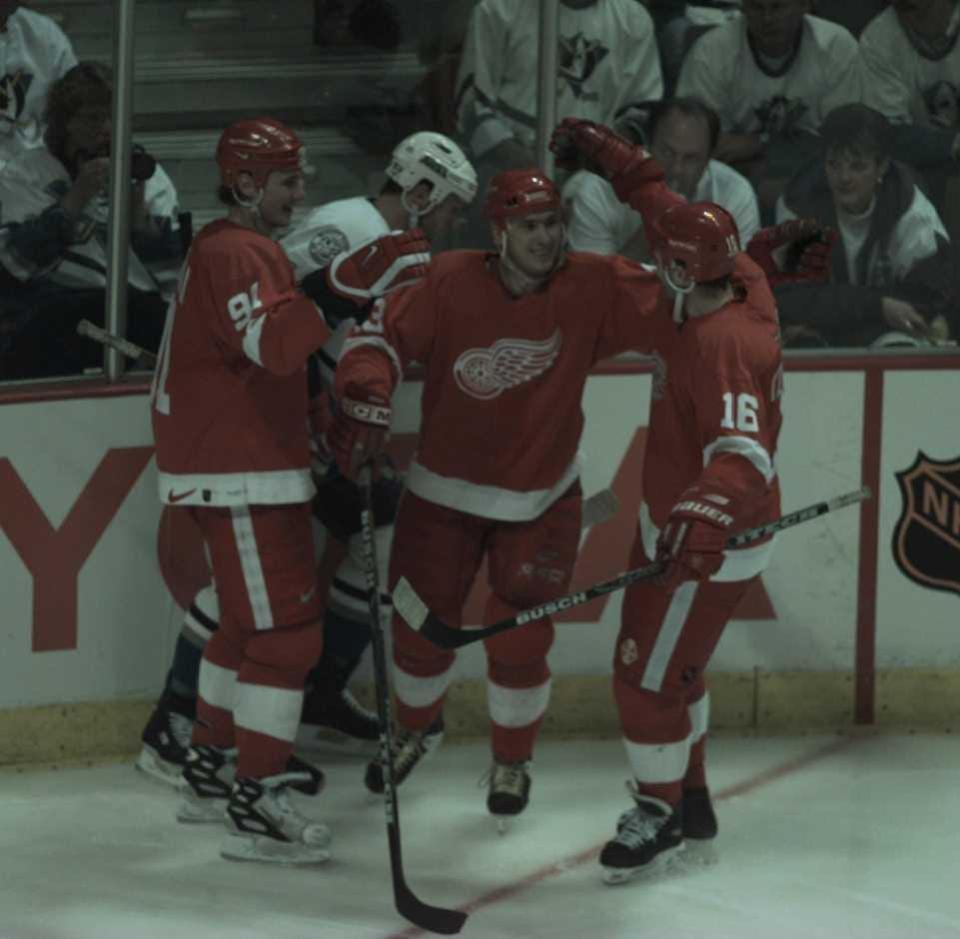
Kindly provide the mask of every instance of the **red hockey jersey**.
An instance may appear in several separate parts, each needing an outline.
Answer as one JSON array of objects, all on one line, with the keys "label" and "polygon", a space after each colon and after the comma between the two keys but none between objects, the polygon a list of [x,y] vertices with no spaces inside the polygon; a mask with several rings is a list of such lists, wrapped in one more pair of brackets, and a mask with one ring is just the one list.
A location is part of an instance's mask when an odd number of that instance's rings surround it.
[{"label": "red hockey jersey", "polygon": [[[487,518],[516,521],[538,517],[579,475],[578,446],[583,424],[581,398],[587,374],[595,362],[628,349],[648,351],[658,345],[658,334],[672,327],[658,279],[648,271],[624,258],[572,253],[542,291],[520,297],[510,295],[499,278],[494,257],[478,251],[454,251],[437,256],[426,279],[389,297],[347,340],[337,370],[337,394],[349,396],[353,384],[389,397],[410,362],[418,361],[425,369],[419,446],[405,484],[423,499]],[[624,398],[623,407],[629,411],[636,405]]]},{"label": "red hockey jersey", "polygon": [[152,396],[152,415],[162,502],[205,505],[281,504],[307,501],[313,494],[308,455],[306,357],[329,338],[330,332],[316,304],[295,289],[293,269],[280,247],[265,235],[223,219],[206,226],[195,239],[182,269],[177,297],[169,310]]},{"label": "red hockey jersey", "polygon": [[[656,351],[651,412],[643,470],[644,503],[641,509],[641,529],[647,554],[652,558],[657,538],[671,510],[686,489],[695,484],[731,500],[725,511],[734,516],[734,532],[774,520],[781,512],[775,458],[781,422],[781,398],[783,379],[778,318],[774,298],[762,271],[746,254],[737,256],[735,275],[746,295],[705,316],[688,319],[675,329],[672,339]],[[740,580],[756,574],[766,565],[772,546],[769,539],[764,543],[731,551],[713,580]]]}]

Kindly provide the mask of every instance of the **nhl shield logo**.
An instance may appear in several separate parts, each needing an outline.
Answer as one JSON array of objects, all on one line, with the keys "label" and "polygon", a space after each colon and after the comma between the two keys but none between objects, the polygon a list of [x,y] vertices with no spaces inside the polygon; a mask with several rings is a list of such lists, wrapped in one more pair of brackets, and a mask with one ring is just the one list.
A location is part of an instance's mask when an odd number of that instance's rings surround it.
[{"label": "nhl shield logo", "polygon": [[942,462],[931,459],[919,451],[912,466],[895,474],[903,497],[903,510],[894,532],[892,546],[894,559],[901,571],[910,579],[923,586],[960,594],[960,459]]}]

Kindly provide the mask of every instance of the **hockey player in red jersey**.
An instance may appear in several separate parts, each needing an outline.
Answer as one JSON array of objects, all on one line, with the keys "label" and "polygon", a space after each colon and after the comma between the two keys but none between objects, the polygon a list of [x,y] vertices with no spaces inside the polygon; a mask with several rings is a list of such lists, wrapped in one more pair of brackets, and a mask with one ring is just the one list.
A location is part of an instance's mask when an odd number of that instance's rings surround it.
[{"label": "hockey player in red jersey", "polygon": [[[581,397],[588,372],[597,361],[627,349],[653,349],[658,331],[670,326],[657,277],[634,263],[614,256],[566,253],[560,194],[551,179],[534,169],[505,171],[494,178],[484,201],[497,252],[453,251],[436,256],[426,279],[376,305],[370,318],[348,337],[336,374],[340,413],[331,438],[335,455],[348,476],[382,447],[389,426],[391,394],[413,360],[425,369],[419,442],[397,518],[389,579],[391,588],[402,575],[445,622],[460,624],[466,598],[483,559],[487,560],[492,592],[484,616],[489,622],[563,594],[568,588],[579,543],[581,498],[578,447],[583,421]],[[498,817],[517,815],[527,804],[534,743],[550,697],[548,655],[553,639],[553,623],[547,618],[486,641],[493,763],[489,781],[488,810]],[[436,647],[394,616],[394,688],[397,698],[396,777],[405,778],[430,745],[424,734],[438,718],[452,675],[454,654]],[[373,792],[383,789],[382,768],[375,762],[369,765],[365,782]]]},{"label": "hockey player in red jersey", "polygon": [[[181,273],[176,302],[169,313],[152,395],[152,412],[161,498],[166,504],[187,506],[201,530],[216,586],[221,625],[207,643],[200,668],[197,718],[183,776],[180,821],[226,821],[228,832],[220,851],[227,858],[289,863],[313,863],[328,859],[330,835],[327,826],[303,817],[288,801],[288,788],[315,795],[322,786],[323,773],[292,757],[292,744],[299,720],[305,673],[321,652],[321,629],[309,503],[315,488],[309,471],[306,359],[331,336],[317,303],[295,289],[292,265],[271,236],[289,225],[294,206],[304,199],[303,148],[295,133],[273,118],[237,121],[224,131],[217,147],[221,199],[229,208],[227,216],[206,226],[195,239]],[[341,264],[341,278],[358,287],[389,279],[393,284],[424,275],[429,258],[417,232],[379,239],[369,265],[369,248]]]},{"label": "hockey player in red jersey", "polygon": [[773,545],[770,539],[736,550],[724,550],[730,534],[776,519],[781,509],[775,458],[781,422],[782,367],[777,310],[767,276],[781,277],[773,255],[793,239],[807,240],[799,269],[790,279],[822,276],[830,243],[811,239],[815,229],[808,225],[760,231],[748,249],[764,266],[742,251],[735,222],[726,210],[711,203],[676,203],[663,211],[664,201],[649,198],[657,166],[646,151],[628,143],[603,126],[570,119],[558,126],[552,145],[558,155],[578,151],[609,178],[620,198],[641,212],[660,275],[675,300],[673,334],[656,351],[650,419],[643,469],[643,501],[629,568],[641,567],[659,559],[668,565],[659,582],[639,582],[626,590],[614,660],[613,686],[630,768],[635,807],[620,816],[615,837],[604,846],[600,859],[607,883],[621,883],[679,848],[685,841],[713,839],[717,829],[704,772],[704,745],[710,705],[703,674],[723,630],[749,586],[767,564]]}]

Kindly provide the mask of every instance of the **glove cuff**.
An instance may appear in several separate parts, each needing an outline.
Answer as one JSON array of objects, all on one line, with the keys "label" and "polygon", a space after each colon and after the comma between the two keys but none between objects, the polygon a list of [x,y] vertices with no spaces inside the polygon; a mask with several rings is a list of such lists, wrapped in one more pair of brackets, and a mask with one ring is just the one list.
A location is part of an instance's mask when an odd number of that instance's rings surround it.
[{"label": "glove cuff", "polygon": [[389,427],[391,416],[391,407],[374,402],[369,402],[343,397],[338,402],[341,412],[347,417],[358,422],[383,427]]}]

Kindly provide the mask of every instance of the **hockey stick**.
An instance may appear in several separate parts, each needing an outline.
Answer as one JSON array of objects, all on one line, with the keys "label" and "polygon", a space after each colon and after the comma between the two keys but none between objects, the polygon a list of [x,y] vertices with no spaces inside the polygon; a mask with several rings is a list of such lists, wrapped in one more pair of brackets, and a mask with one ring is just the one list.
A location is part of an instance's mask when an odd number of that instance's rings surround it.
[{"label": "hockey stick", "polygon": [[616,515],[620,504],[616,494],[608,488],[599,491],[583,500],[581,508],[581,528],[586,529],[608,520]]},{"label": "hockey stick", "polygon": [[78,324],[76,330],[79,335],[88,337],[101,344],[115,349],[127,357],[138,360],[144,365],[151,368],[156,366],[157,355],[124,338],[108,332],[86,319],[82,319]]},{"label": "hockey stick", "polygon": [[392,749],[392,719],[385,646],[379,607],[379,590],[372,494],[372,472],[368,465],[361,470],[358,481],[362,499],[361,526],[368,597],[377,709],[380,727],[380,757],[384,779],[384,802],[395,907],[401,915],[419,928],[438,934],[451,935],[460,932],[468,915],[460,911],[427,905],[415,896],[406,884],[402,864],[398,803],[394,780],[395,776]]},{"label": "hockey stick", "polygon": [[[526,610],[485,627],[466,630],[452,628],[431,612],[405,577],[399,580],[392,594],[394,608],[412,628],[439,647],[449,649],[458,648],[542,618],[586,603],[596,598],[625,588],[633,583],[654,578],[663,572],[666,566],[662,561],[622,573],[616,577]],[[785,515],[771,522],[744,531],[728,538],[726,548],[736,548],[843,507],[869,499],[872,494],[867,486],[857,490]]]}]

